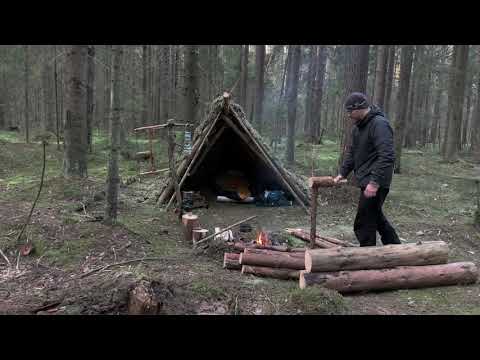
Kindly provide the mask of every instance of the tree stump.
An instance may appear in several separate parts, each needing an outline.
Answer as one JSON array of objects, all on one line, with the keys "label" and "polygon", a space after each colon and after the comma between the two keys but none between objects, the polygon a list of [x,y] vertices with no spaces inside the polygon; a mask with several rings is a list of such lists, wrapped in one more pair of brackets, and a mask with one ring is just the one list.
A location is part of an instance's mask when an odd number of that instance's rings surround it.
[{"label": "tree stump", "polygon": [[192,242],[193,229],[198,228],[200,229],[198,216],[191,213],[187,213],[182,216],[182,222],[184,226],[184,236],[186,241],[191,242]]},{"label": "tree stump", "polygon": [[196,245],[197,242],[203,239],[207,236],[208,232],[208,230],[206,229],[198,228],[194,228],[192,231],[192,239],[193,245]]},{"label": "tree stump", "polygon": [[143,281],[138,284],[129,292],[128,309],[128,315],[156,315],[160,313],[161,307],[161,303],[157,299],[153,289],[151,283],[146,281]]}]

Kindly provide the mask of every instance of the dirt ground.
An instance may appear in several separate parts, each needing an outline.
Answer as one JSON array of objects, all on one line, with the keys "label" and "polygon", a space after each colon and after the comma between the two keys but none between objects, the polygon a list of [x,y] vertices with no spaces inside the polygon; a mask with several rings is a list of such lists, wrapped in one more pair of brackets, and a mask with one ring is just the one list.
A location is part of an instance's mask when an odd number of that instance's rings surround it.
[{"label": "dirt ground", "polygon": [[[11,264],[10,268],[4,259],[0,258],[0,314],[126,314],[128,290],[142,279],[153,280],[162,303],[162,314],[480,314],[480,285],[458,286],[393,291],[342,296],[336,292],[320,288],[299,290],[297,282],[247,276],[222,268],[225,245],[214,243],[206,249],[193,249],[183,238],[182,230],[174,214],[166,212],[155,204],[154,193],[163,179],[147,178],[121,187],[118,225],[111,228],[94,219],[103,212],[104,200],[93,201],[80,211],[74,210],[104,188],[103,178],[91,177],[87,180],[66,180],[52,173],[48,174],[39,204],[33,214],[27,235],[36,250],[29,255],[18,257],[15,239],[27,215],[38,186],[38,173],[29,181],[12,180],[17,172],[0,174],[0,246]],[[403,241],[444,240],[449,244],[451,251],[450,261],[473,261],[478,267],[480,256],[479,232],[471,225],[475,203],[475,190],[468,180],[449,177],[444,170],[448,168],[455,176],[474,177],[478,169],[467,163],[430,166],[433,158],[406,152],[405,157],[405,173],[396,176],[384,209]],[[212,204],[209,208],[196,210],[202,225],[212,231],[215,226],[226,226],[252,215],[259,216],[250,222],[254,229],[260,228],[281,234],[286,227],[309,227],[309,218],[301,207],[264,208],[253,205]],[[321,192],[317,229],[324,234],[355,241],[352,227],[359,189],[345,186],[338,189],[328,189]],[[114,266],[85,275],[101,266],[144,257],[156,259]],[[298,171],[308,173],[299,163]]]}]

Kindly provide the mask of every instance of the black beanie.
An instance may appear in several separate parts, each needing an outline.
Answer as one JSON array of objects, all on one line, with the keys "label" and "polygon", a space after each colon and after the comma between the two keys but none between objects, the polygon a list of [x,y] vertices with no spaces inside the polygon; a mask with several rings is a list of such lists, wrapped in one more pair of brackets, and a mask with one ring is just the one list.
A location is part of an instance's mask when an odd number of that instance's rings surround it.
[{"label": "black beanie", "polygon": [[369,104],[366,97],[367,96],[362,93],[358,92],[352,92],[348,97],[345,102],[345,109],[348,111],[356,110],[361,109],[365,109],[369,107]]}]

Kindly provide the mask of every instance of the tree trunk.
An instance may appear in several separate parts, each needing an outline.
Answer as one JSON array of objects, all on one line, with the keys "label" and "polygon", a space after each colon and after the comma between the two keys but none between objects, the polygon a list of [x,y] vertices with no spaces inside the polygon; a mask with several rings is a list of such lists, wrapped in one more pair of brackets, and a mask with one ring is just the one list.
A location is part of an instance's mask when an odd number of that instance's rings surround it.
[{"label": "tree trunk", "polygon": [[327,55],[327,48],[324,44],[318,47],[318,54],[316,60],[316,73],[314,83],[314,88],[312,93],[313,97],[312,111],[311,118],[311,135],[314,140],[314,142],[318,144],[321,143],[321,126],[322,121],[321,117],[324,85],[326,69]]},{"label": "tree trunk", "polygon": [[289,165],[294,165],[295,138],[295,126],[297,111],[297,102],[298,90],[299,74],[301,51],[301,45],[289,45],[289,51],[291,54],[292,63],[289,72],[287,84],[288,112],[287,144],[286,151],[286,160]]},{"label": "tree trunk", "polygon": [[436,144],[439,130],[440,118],[441,118],[440,109],[442,97],[443,89],[443,85],[442,87],[440,73],[437,78],[437,83],[435,95],[435,99],[433,111],[432,123],[430,137],[430,141],[432,144]]},{"label": "tree trunk", "polygon": [[[48,65],[49,60],[45,58],[46,62],[47,63],[43,65],[42,70],[41,76],[42,84],[41,88],[43,103],[43,112],[42,131],[50,131],[48,122],[50,120],[47,113],[48,109],[49,93],[49,80],[48,78],[50,74],[49,73]],[[47,56],[44,57],[47,58]]]},{"label": "tree trunk", "polygon": [[267,267],[276,268],[284,268],[288,269],[301,270],[305,269],[305,257],[304,253],[300,252],[282,252],[265,250],[261,250],[262,253],[244,253],[240,254],[239,261],[240,265],[250,265]]},{"label": "tree trunk", "polygon": [[427,64],[427,71],[426,69],[427,77],[424,90],[425,94],[424,99],[424,104],[422,110],[423,115],[422,118],[423,120],[421,126],[421,130],[420,146],[425,147],[428,141],[429,135],[429,131],[431,128],[431,100],[432,92],[431,90],[433,86],[432,79],[432,57],[429,53]]},{"label": "tree trunk", "polygon": [[169,117],[169,97],[170,93],[169,88],[169,69],[170,65],[169,60],[170,50],[168,45],[161,45],[160,48],[160,71],[159,75],[160,81],[160,122],[165,124]]},{"label": "tree trunk", "polygon": [[148,113],[148,91],[147,93],[148,87],[148,66],[147,59],[148,61],[147,54],[147,45],[142,45],[142,121],[142,126],[147,125]]},{"label": "tree trunk", "polygon": [[105,82],[104,105],[104,129],[108,135],[110,132],[111,114],[112,100],[112,88],[111,90],[112,82],[112,45],[105,45],[105,63],[106,67],[105,72]]},{"label": "tree trunk", "polygon": [[258,133],[262,133],[263,121],[263,110],[264,88],[264,77],[265,63],[265,59],[266,45],[257,45],[256,47],[255,66],[256,70],[255,95],[255,121]]},{"label": "tree trunk", "polygon": [[472,85],[472,78],[469,78],[467,82],[466,91],[466,96],[465,113],[463,118],[462,127],[462,132],[460,145],[461,145],[459,150],[463,149],[467,144],[467,137],[469,126],[470,113],[471,107]]},{"label": "tree trunk", "polygon": [[449,92],[448,96],[449,100],[449,104],[448,119],[446,135],[444,157],[444,161],[451,162],[458,160],[458,149],[461,138],[461,128],[466,76],[466,69],[468,57],[469,45],[454,45],[454,54],[451,67],[451,74]]},{"label": "tree trunk", "polygon": [[[344,100],[351,92],[360,92],[365,93],[367,85],[368,67],[369,45],[350,45],[345,47],[345,77]],[[343,133],[340,150],[339,167],[342,164],[347,150],[351,145],[352,122],[345,114],[343,117]]]},{"label": "tree trunk", "polygon": [[24,44],[24,62],[25,66],[24,68],[25,90],[25,102],[24,119],[25,137],[26,143],[30,143],[29,129],[30,131],[29,110],[30,106],[29,91],[29,85],[30,87],[29,80],[30,69],[29,54],[29,46]]},{"label": "tree trunk", "polygon": [[300,274],[300,270],[284,269],[273,268],[257,266],[251,266],[245,265],[241,266],[241,270],[242,274],[251,274],[262,277],[266,277],[287,280],[293,279],[295,280],[299,279]]},{"label": "tree trunk", "polygon": [[247,99],[248,76],[248,63],[249,45],[243,45],[241,55],[241,70],[240,89],[239,104],[246,113]]},{"label": "tree trunk", "polygon": [[199,97],[198,80],[198,45],[185,45],[185,75],[184,73],[185,80],[185,112],[184,121],[193,124],[195,128],[198,122],[197,118]]},{"label": "tree trunk", "polygon": [[474,263],[468,262],[462,262],[438,265],[397,267],[389,269],[373,270],[342,271],[338,272],[314,273],[300,272],[299,285],[301,289],[314,285],[320,285],[337,291],[341,293],[350,293],[362,291],[372,291],[402,289],[431,287],[462,284],[471,284],[476,282],[478,278],[477,269]]},{"label": "tree trunk", "polygon": [[303,130],[305,139],[310,142],[313,140],[312,137],[311,125],[313,112],[312,108],[313,104],[313,90],[315,78],[317,61],[317,46],[311,45],[309,47],[309,51],[307,57],[308,68],[306,84],[305,105],[305,111],[304,128]]},{"label": "tree trunk", "polygon": [[393,85],[394,74],[395,66],[395,49],[396,51],[395,45],[388,45],[388,61],[387,72],[385,82],[385,98],[383,102],[384,104],[384,110],[386,114],[390,117],[390,110],[391,96]]},{"label": "tree trunk", "polygon": [[417,80],[415,72],[413,72],[411,79],[409,92],[408,99],[407,109],[406,122],[406,127],[403,146],[409,148],[413,147],[412,140],[414,134],[411,132],[413,124],[412,125],[413,120],[413,116],[414,108],[417,102],[416,95],[416,86]]},{"label": "tree trunk", "polygon": [[384,109],[385,91],[385,86],[386,74],[388,59],[388,55],[389,45],[378,45],[377,50],[377,60],[375,82],[375,88],[374,92],[375,96],[374,99],[374,103],[378,106],[383,110]]},{"label": "tree trunk", "polygon": [[170,79],[170,85],[169,87],[170,91],[168,99],[169,99],[169,115],[173,118],[177,118],[176,111],[176,104],[177,74],[178,64],[177,66],[178,60],[178,45],[170,45],[170,73],[169,71]]},{"label": "tree trunk", "polygon": [[405,137],[405,147],[412,148],[416,146],[416,140],[421,131],[414,131],[414,129],[420,129],[422,123],[421,112],[424,95],[423,91],[424,87],[425,67],[425,45],[417,45],[414,52],[413,68],[413,72],[411,80],[410,89],[408,108],[407,121]]},{"label": "tree trunk", "polygon": [[90,152],[92,152],[92,134],[94,110],[95,106],[94,100],[95,98],[94,92],[95,76],[95,46],[91,44],[88,48],[87,71],[87,112],[86,116],[87,124],[87,145]]},{"label": "tree trunk", "polygon": [[106,200],[105,221],[106,224],[113,224],[116,222],[118,209],[118,196],[120,180],[118,162],[120,147],[120,131],[121,121],[120,116],[121,106],[120,99],[121,73],[121,66],[123,55],[123,45],[115,45],[113,49],[113,79],[112,83],[113,89],[113,95],[112,99],[113,105],[110,129],[111,127],[111,147],[107,178]]},{"label": "tree trunk", "polygon": [[408,96],[410,83],[410,79],[413,59],[413,45],[403,45],[401,49],[400,72],[399,88],[398,92],[397,101],[396,117],[394,122],[395,134],[394,140],[395,146],[395,153],[396,157],[395,162],[395,173],[401,173],[401,155],[405,134],[406,119],[408,102]]},{"label": "tree trunk", "polygon": [[65,140],[64,161],[64,176],[68,177],[72,176],[87,177],[87,158],[86,129],[86,89],[85,85],[86,81],[85,77],[86,73],[87,49],[87,45],[73,45],[67,55],[66,66],[67,78],[66,117],[64,133]]},{"label": "tree trunk", "polygon": [[[476,101],[473,114],[472,121],[471,149],[472,152],[476,161],[480,161],[480,72],[477,72]],[[480,65],[480,52],[478,55],[477,61]]]},{"label": "tree trunk", "polygon": [[427,242],[429,243],[415,244],[387,245],[380,247],[342,247],[330,249],[310,249],[305,252],[305,268],[307,272],[336,271],[340,270],[377,269],[400,266],[432,265],[446,263],[448,259],[448,245],[442,241]]}]

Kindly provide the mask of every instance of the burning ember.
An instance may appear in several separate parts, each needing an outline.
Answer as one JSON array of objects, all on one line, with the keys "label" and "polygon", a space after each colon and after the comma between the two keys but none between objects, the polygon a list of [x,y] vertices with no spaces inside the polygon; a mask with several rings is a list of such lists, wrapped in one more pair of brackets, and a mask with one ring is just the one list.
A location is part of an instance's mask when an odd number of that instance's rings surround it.
[{"label": "burning ember", "polygon": [[264,231],[259,231],[258,235],[257,233],[256,243],[262,246],[266,246],[271,244],[270,243],[268,236],[268,233]]}]

